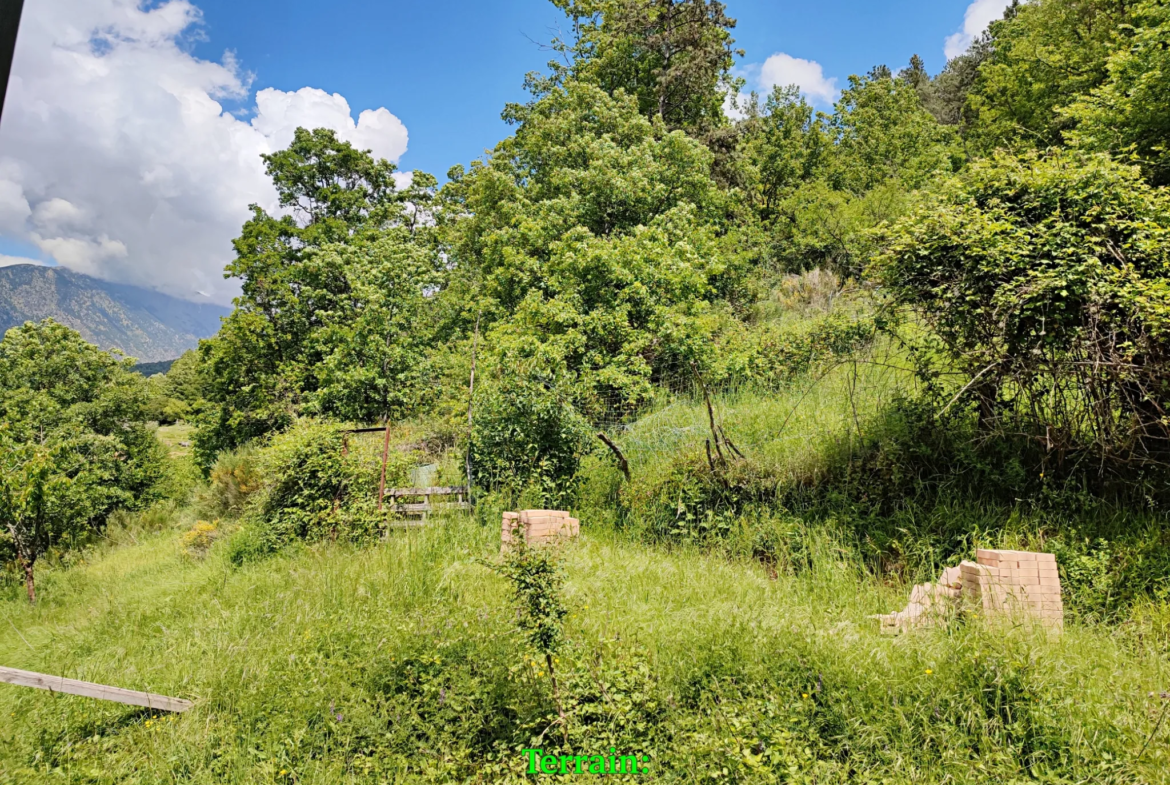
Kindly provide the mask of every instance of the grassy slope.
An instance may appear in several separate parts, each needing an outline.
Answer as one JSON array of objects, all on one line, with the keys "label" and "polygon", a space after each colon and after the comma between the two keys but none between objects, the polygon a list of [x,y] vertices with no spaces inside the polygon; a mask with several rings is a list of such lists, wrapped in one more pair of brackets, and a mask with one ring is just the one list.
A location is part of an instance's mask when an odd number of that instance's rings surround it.
[{"label": "grassy slope", "polygon": [[[181,717],[156,719],[126,707],[0,685],[0,782],[434,782],[506,780],[524,767],[518,751],[551,713],[547,686],[513,632],[505,585],[476,560],[493,557],[498,546],[492,529],[455,521],[362,550],[326,545],[233,571],[216,550],[202,563],[182,555],[175,530],[139,538],[141,543],[106,549],[72,570],[48,572],[42,580],[43,604],[29,609],[14,586],[0,601],[0,661],[7,665],[194,698],[197,708]],[[812,569],[772,581],[752,562],[731,562],[695,552],[645,549],[602,527],[567,549],[569,636],[578,648],[561,667],[570,693],[576,674],[612,668],[643,676],[628,692],[657,695],[651,726],[610,718],[584,730],[578,745],[635,745],[654,754],[658,776],[668,781],[753,782],[1006,782],[1028,780],[1028,762],[1042,781],[1165,782],[1168,757],[1164,741],[1152,743],[1140,763],[1132,760],[1152,730],[1159,703],[1145,695],[1170,683],[1166,659],[1133,649],[1105,627],[1073,627],[1059,640],[1020,629],[1003,635],[972,624],[895,639],[881,638],[867,615],[898,606],[903,596],[857,573],[827,541],[815,545]],[[646,713],[646,700],[635,697],[627,714]]]},{"label": "grassy slope", "polygon": [[[497,556],[498,528],[461,519],[362,549],[339,545],[303,549],[236,570],[218,545],[203,562],[182,554],[178,533],[193,522],[185,511],[171,527],[147,536],[130,531],[71,570],[46,570],[41,580],[42,605],[29,609],[16,586],[0,588],[0,663],[196,699],[192,713],[159,721],[134,709],[0,685],[0,782],[272,783],[523,781],[522,749],[542,734],[545,749],[556,743],[548,725],[556,716],[548,678],[517,636],[505,584],[480,562]],[[585,535],[565,552],[571,647],[559,663],[575,752],[635,751],[652,754],[654,779],[681,782],[889,782],[893,783],[1170,782],[1165,724],[1138,760],[1166,703],[1155,695],[1170,686],[1169,629],[1151,638],[1152,624],[1107,625],[1075,620],[1059,640],[1025,629],[989,630],[974,622],[889,640],[867,616],[902,607],[907,591],[868,575],[855,547],[832,541],[832,529],[788,516],[781,522],[800,552],[785,553],[774,576],[753,561],[686,548],[656,548],[602,524],[615,472],[604,455],[587,466]],[[856,370],[845,365],[810,388],[811,379],[777,394],[740,393],[716,399],[716,415],[753,463],[781,481],[814,477],[869,424],[908,381],[879,352]],[[644,418],[619,437],[635,473],[626,501],[646,501],[662,478],[699,459],[708,431],[703,403],[679,401]],[[989,521],[991,544],[1027,544],[1032,528]],[[173,450],[184,434],[163,429]],[[422,438],[407,428],[396,442]]]}]

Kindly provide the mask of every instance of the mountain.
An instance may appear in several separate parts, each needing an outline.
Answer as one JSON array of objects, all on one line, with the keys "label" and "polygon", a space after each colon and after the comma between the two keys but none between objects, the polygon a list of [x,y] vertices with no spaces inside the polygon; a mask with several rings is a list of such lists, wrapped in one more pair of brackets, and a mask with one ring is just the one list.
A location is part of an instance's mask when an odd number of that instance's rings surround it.
[{"label": "mountain", "polygon": [[138,363],[132,368],[133,371],[145,377],[150,377],[159,374],[167,374],[176,360],[172,359],[163,361]]},{"label": "mountain", "polygon": [[169,360],[196,346],[199,339],[208,337],[218,332],[221,317],[230,313],[230,309],[215,305],[189,302],[156,292],[126,285],[109,283],[70,270],[30,265],[15,265],[0,268],[0,332],[27,322],[51,318],[78,331],[86,340],[104,349],[116,348],[142,362]]}]

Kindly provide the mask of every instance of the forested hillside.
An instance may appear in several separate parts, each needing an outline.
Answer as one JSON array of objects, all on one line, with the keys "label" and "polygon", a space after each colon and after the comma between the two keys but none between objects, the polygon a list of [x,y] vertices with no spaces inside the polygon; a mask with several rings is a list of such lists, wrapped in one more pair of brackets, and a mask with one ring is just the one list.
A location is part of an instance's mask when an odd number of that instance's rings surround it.
[{"label": "forested hillside", "polygon": [[[263,158],[281,202],[279,215],[254,207],[227,269],[243,290],[221,328],[158,380],[139,380],[55,323],[29,324],[0,341],[1,559],[10,565],[0,603],[15,635],[0,638],[0,662],[193,699],[196,708],[176,719],[16,691],[0,691],[0,782],[531,782],[528,749],[552,756],[639,755],[650,769],[634,779],[715,783],[1149,783],[1170,781],[1170,328],[1170,7],[1162,0],[1032,0],[1018,3],[938,75],[916,58],[850,77],[831,111],[817,111],[794,86],[748,95],[737,76],[734,9],[714,0],[553,0],[567,16],[546,72],[527,74],[528,101],[502,108],[513,132],[482,158],[396,186],[395,167],[321,129],[298,129],[290,147]],[[1063,633],[966,616],[890,639],[872,616],[902,607],[910,587],[989,547],[1055,553],[1066,615]],[[471,485],[473,511],[436,517],[420,530],[395,526],[378,488]],[[567,509],[582,522],[580,538],[559,548],[500,550],[501,513],[521,509]],[[169,421],[167,459],[152,432]]]},{"label": "forested hillside", "polygon": [[103,349],[117,349],[144,362],[171,360],[197,345],[199,340],[213,335],[219,328],[220,319],[230,312],[217,305],[188,302],[136,287],[101,281],[66,269],[23,265],[0,267],[0,329],[5,331],[28,322],[51,318],[78,331],[85,339]]}]

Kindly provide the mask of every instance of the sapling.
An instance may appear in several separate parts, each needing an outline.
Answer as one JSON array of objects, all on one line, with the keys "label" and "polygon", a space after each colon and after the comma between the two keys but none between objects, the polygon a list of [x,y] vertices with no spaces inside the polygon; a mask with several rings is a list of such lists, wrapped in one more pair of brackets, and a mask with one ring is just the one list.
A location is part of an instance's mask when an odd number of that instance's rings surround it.
[{"label": "sapling", "polygon": [[502,563],[492,567],[510,581],[517,608],[517,624],[525,632],[529,645],[545,658],[564,740],[568,744],[568,732],[565,714],[556,675],[555,656],[564,645],[564,622],[567,612],[563,599],[564,572],[551,548],[530,546],[521,539],[513,542]]}]

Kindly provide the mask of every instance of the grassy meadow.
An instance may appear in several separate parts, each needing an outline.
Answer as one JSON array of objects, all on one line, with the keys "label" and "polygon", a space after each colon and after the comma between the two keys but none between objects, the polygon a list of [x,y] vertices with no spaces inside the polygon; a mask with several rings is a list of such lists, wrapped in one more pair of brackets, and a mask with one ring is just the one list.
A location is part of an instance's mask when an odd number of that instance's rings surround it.
[{"label": "grassy meadow", "polygon": [[[173,716],[0,684],[0,783],[368,783],[530,781],[524,748],[559,754],[635,753],[650,758],[650,772],[627,781],[782,783],[1153,783],[1170,781],[1164,692],[1170,685],[1165,603],[1133,604],[1123,624],[1078,611],[1073,597],[1066,632],[1058,637],[1027,626],[990,627],[973,618],[895,638],[881,636],[872,615],[902,608],[910,581],[938,568],[941,551],[921,552],[901,577],[875,564],[855,530],[823,511],[758,506],[737,511],[720,542],[655,537],[635,522],[652,511],[658,479],[675,473],[704,443],[707,412],[700,398],[665,405],[620,435],[635,479],[615,490],[612,464],[594,457],[582,469],[583,537],[563,549],[568,644],[555,663],[566,722],[562,730],[548,672],[517,629],[508,584],[489,567],[499,557],[498,498],[484,498],[475,517],[455,517],[363,546],[339,542],[294,546],[266,559],[236,565],[231,558],[232,522],[221,523],[207,552],[183,538],[199,517],[199,505],[119,518],[103,540],[75,563],[41,571],[41,601],[31,608],[14,581],[0,594],[0,659],[5,665],[192,699],[195,709]],[[899,377],[873,364],[841,367],[818,382],[818,395],[806,397],[807,385],[769,395],[745,392],[716,399],[717,414],[752,465],[796,478],[831,469],[829,456],[849,442],[850,424],[870,422]],[[1035,544],[1036,522],[1004,509],[963,506],[964,514],[996,516],[971,544]],[[784,546],[761,559],[760,531]],[[544,775],[568,782],[591,775]]]},{"label": "grassy meadow", "polygon": [[[222,458],[209,485],[198,485],[183,426],[159,429],[180,477],[196,485],[187,502],[116,515],[100,541],[39,571],[39,604],[30,607],[14,575],[0,586],[0,664],[191,699],[194,710],[175,716],[0,684],[0,783],[486,783],[531,781],[525,748],[557,755],[632,754],[650,761],[649,773],[616,780],[692,783],[1170,783],[1166,691],[1170,686],[1170,594],[1165,585],[1165,520],[1157,512],[1049,493],[1039,478],[1020,483],[1029,498],[1009,498],[986,489],[1011,473],[993,464],[972,480],[948,474],[946,450],[929,445],[940,464],[928,472],[914,459],[913,440],[925,437],[890,413],[919,393],[905,359],[879,345],[814,367],[781,386],[715,391],[709,411],[702,393],[678,394],[612,434],[631,465],[625,482],[608,451],[587,455],[574,483],[583,536],[561,549],[567,641],[554,663],[557,686],[522,634],[508,582],[491,568],[499,561],[499,513],[538,501],[486,493],[472,516],[451,517],[375,541],[297,543],[267,555],[249,552],[248,495],[263,484],[255,447]],[[903,608],[910,587],[985,546],[1049,550],[1060,558],[1068,618],[1063,636],[1022,624],[991,626],[972,616],[897,637],[883,637],[871,616]],[[441,482],[458,482],[462,461],[424,422],[393,429],[392,482],[406,482],[413,464],[436,464]],[[715,473],[706,456],[712,416],[741,453]],[[356,476],[373,483],[381,438],[354,438],[348,446],[364,467]],[[586,780],[594,774],[541,775],[555,781]]]}]

